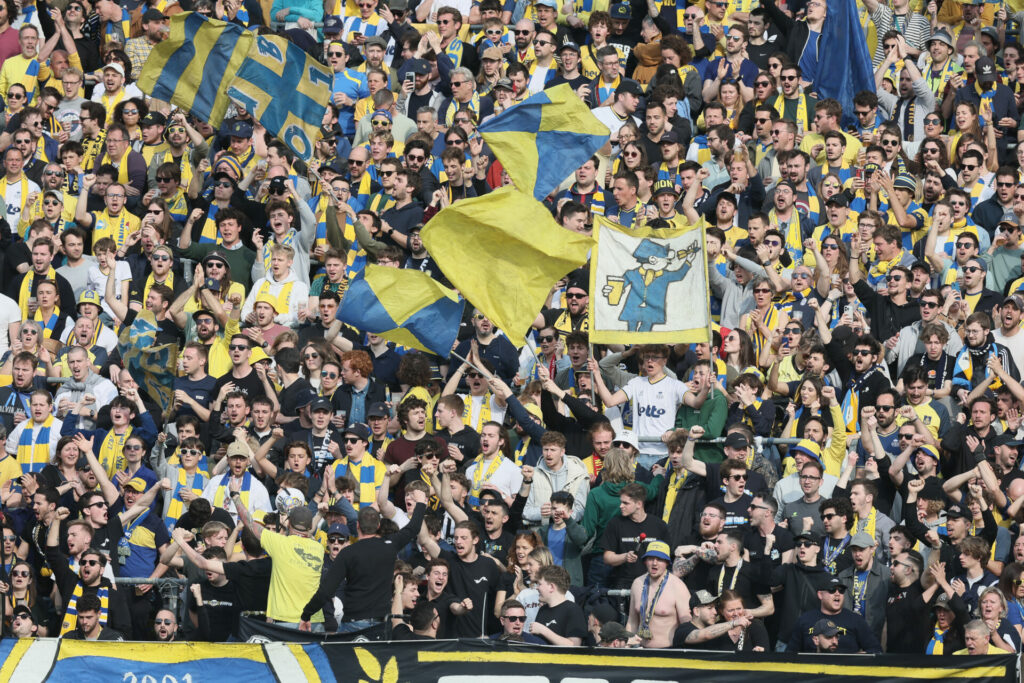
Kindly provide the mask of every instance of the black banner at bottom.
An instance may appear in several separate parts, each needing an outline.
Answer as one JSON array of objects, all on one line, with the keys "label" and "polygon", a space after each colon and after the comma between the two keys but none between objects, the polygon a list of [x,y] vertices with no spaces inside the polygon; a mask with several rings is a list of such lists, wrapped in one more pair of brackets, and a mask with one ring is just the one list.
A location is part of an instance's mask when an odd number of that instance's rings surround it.
[{"label": "black banner at bottom", "polygon": [[242,642],[258,643],[276,642],[280,641],[302,643],[319,642],[354,642],[383,641],[387,636],[384,624],[355,632],[325,635],[299,631],[268,622],[262,618],[242,615],[239,620],[238,637]]},{"label": "black banner at bottom", "polygon": [[710,680],[723,683],[747,683],[755,678],[760,683],[824,683],[839,676],[848,681],[882,682],[949,679],[986,683],[1010,683],[1016,680],[1016,657],[1009,655],[974,656],[878,655],[826,655],[744,654],[683,650],[594,649],[525,646],[486,640],[404,641],[353,643],[323,643],[322,650],[337,681],[364,679],[392,683],[400,681],[464,681],[471,677],[481,677],[489,683],[523,680],[550,681],[585,679],[622,683],[629,681]]}]

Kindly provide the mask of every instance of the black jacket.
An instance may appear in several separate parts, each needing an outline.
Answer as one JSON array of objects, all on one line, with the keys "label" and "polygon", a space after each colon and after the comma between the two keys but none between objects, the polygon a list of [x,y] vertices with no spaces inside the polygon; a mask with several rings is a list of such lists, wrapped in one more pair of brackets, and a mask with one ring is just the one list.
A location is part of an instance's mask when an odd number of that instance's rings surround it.
[{"label": "black jacket", "polygon": [[[351,409],[353,393],[353,389],[351,385],[343,384],[333,393],[332,400],[335,411],[344,411],[346,415],[346,428],[351,422]],[[386,402],[387,398],[386,389],[386,385],[370,378],[367,388],[367,394],[365,400],[365,407],[367,410],[372,403],[381,402]]]}]

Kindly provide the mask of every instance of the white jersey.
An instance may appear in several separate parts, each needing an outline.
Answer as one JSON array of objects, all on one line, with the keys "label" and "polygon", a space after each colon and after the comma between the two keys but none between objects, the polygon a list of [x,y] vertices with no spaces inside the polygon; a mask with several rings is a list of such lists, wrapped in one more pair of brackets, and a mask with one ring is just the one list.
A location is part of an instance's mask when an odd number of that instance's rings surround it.
[{"label": "white jersey", "polygon": [[639,439],[650,438],[657,438],[657,441],[639,443],[640,452],[646,454],[664,456],[668,453],[666,445],[660,441],[661,435],[675,427],[676,410],[687,390],[687,386],[682,382],[667,375],[652,384],[646,377],[635,377],[622,388],[630,400],[632,407],[632,420],[633,430]]}]

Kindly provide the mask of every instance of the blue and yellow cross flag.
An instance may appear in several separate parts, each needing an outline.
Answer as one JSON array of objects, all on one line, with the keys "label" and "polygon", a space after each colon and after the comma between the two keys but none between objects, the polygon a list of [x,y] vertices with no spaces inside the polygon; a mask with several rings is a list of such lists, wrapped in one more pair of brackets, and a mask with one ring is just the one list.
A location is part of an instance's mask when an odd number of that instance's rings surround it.
[{"label": "blue and yellow cross flag", "polygon": [[166,414],[172,406],[177,358],[177,344],[155,345],[158,326],[153,313],[145,309],[139,311],[131,325],[123,329],[120,335],[118,345],[124,367],[146,393],[160,405],[162,411]]},{"label": "blue and yellow cross flag", "polygon": [[299,159],[307,162],[312,156],[334,80],[332,72],[295,44],[280,36],[257,36],[253,46],[227,90],[227,94],[239,103],[270,132],[290,147]]},{"label": "blue and yellow cross flag", "polygon": [[567,83],[536,94],[479,126],[478,130],[517,187],[526,192],[531,191],[537,200],[542,200],[558,187],[562,182],[606,143],[611,135],[609,129],[595,117]]},{"label": "blue and yellow cross flag", "polygon": [[709,292],[703,228],[692,226],[672,230],[650,229],[645,226],[629,229],[596,215],[594,229],[596,244],[591,256],[590,281],[589,340],[598,343],[686,343],[707,342],[710,336]]},{"label": "blue and yellow cross flag", "polygon": [[154,47],[142,70],[137,85],[144,93],[153,98],[174,104],[216,127],[223,122],[229,103],[227,89],[249,52],[254,39],[253,33],[236,24],[208,19],[197,13],[179,13],[171,18],[169,36]]},{"label": "blue and yellow cross flag", "polygon": [[464,303],[454,291],[442,285],[425,273],[417,270],[368,265],[350,282],[336,314],[337,319],[362,331],[379,335],[390,341],[447,358],[452,350],[462,318]]},{"label": "blue and yellow cross flag", "polygon": [[593,242],[591,237],[573,232],[558,225],[543,204],[511,186],[505,186],[489,194],[459,201],[443,210],[431,219],[421,233],[424,244],[444,274],[466,299],[480,310],[518,346],[522,346],[525,334],[541,309],[554,283],[585,262]]}]

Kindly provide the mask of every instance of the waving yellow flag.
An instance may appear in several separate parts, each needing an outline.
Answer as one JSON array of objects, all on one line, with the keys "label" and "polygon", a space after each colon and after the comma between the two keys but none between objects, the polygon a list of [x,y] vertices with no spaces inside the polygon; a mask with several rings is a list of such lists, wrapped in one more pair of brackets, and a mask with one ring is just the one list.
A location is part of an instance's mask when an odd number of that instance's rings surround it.
[{"label": "waving yellow flag", "polygon": [[507,186],[483,196],[459,201],[436,215],[422,230],[423,243],[444,274],[468,301],[478,308],[518,346],[522,346],[524,335],[540,311],[553,284],[586,261],[593,242],[590,237],[575,233],[558,225],[544,206],[529,195]]}]

